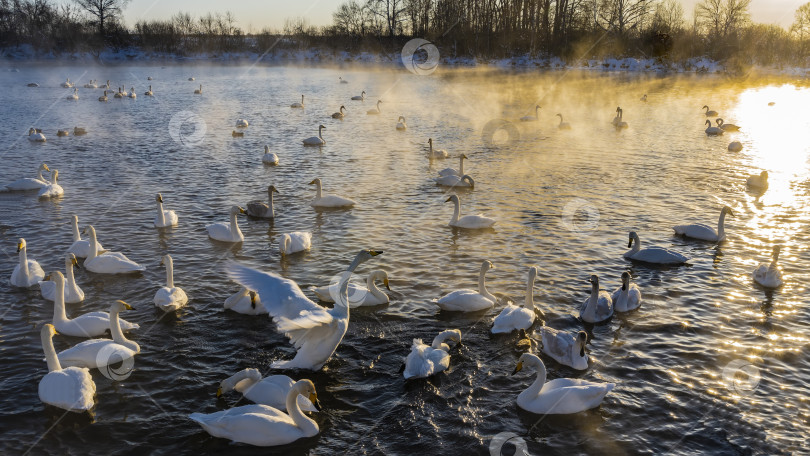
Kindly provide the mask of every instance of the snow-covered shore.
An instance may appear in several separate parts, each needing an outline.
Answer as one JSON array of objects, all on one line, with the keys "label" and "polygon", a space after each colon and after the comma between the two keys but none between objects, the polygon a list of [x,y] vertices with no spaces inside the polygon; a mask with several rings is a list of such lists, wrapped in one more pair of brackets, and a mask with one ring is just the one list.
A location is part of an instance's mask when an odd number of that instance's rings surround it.
[{"label": "snow-covered shore", "polygon": [[[11,63],[31,62],[70,63],[92,62],[109,64],[124,63],[161,63],[193,64],[206,63],[229,64],[252,64],[257,62],[269,65],[349,65],[390,66],[403,67],[400,53],[393,54],[362,52],[333,51],[317,48],[302,50],[274,49],[266,53],[248,52],[210,52],[186,55],[145,51],[136,48],[108,49],[100,52],[48,53],[37,52],[31,46],[23,45],[19,47],[0,49],[0,62]],[[690,73],[706,74],[725,73],[725,68],[721,63],[706,57],[694,58],[679,62],[648,58],[597,58],[566,61],[557,57],[538,57],[522,55],[509,58],[495,59],[486,59],[471,57],[440,57],[439,65],[450,67],[469,68],[476,67],[502,69],[574,70],[620,72]],[[790,67],[756,67],[759,73],[810,77],[810,68]]]}]

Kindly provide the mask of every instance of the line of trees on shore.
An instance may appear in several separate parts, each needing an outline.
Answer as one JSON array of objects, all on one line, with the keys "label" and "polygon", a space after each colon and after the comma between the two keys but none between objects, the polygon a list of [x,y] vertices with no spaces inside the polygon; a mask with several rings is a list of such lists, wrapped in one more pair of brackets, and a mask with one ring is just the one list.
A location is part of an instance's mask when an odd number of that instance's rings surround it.
[{"label": "line of trees on shore", "polygon": [[327,51],[396,53],[408,39],[419,37],[435,42],[445,57],[501,58],[528,55],[535,57],[557,56],[567,60],[597,57],[652,57],[675,61],[704,56],[732,64],[796,65],[808,66],[810,54],[810,2],[796,9],[794,24],[789,28],[752,22],[749,11],[751,0],[701,0],[688,17],[678,0],[347,0],[334,12],[332,25],[318,27],[310,25],[305,18],[287,18],[282,31],[268,29],[247,33],[239,27],[232,13],[210,13],[198,17],[181,12],[165,20],[138,21],[131,29],[123,25],[122,16],[127,0],[72,0],[71,4],[52,0],[0,0],[0,48],[8,49],[26,44],[45,52],[95,52],[108,48],[137,48],[144,51],[186,54],[254,51],[258,53],[317,48]]}]

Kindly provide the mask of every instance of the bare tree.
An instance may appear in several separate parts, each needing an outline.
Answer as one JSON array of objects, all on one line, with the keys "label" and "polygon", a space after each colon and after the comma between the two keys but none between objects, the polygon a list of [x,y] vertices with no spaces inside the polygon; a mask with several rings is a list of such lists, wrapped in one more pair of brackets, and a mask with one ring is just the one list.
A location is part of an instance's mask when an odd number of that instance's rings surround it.
[{"label": "bare tree", "polygon": [[368,10],[385,21],[389,36],[394,37],[397,33],[401,31],[402,25],[401,23],[406,19],[405,15],[406,9],[404,5],[404,0],[368,0],[367,4]]},{"label": "bare tree", "polygon": [[105,36],[105,25],[113,21],[119,16],[129,0],[73,0],[79,7],[96,19],[94,21],[98,27],[99,35]]},{"label": "bare tree", "polygon": [[652,26],[656,32],[670,34],[678,32],[682,30],[684,26],[684,10],[680,3],[676,0],[664,0],[655,7]]},{"label": "bare tree", "polygon": [[647,17],[651,9],[657,0],[594,0],[595,5],[594,12],[594,20],[595,24],[604,30],[613,32],[623,37],[628,31],[639,27]]},{"label": "bare tree", "polygon": [[810,1],[800,6],[795,13],[795,19],[789,31],[798,39],[801,50],[801,55],[805,57],[807,48],[807,39],[810,38]]},{"label": "bare tree", "polygon": [[725,38],[735,34],[745,25],[750,21],[750,15],[748,11],[751,0],[704,0],[695,7],[695,21],[710,34],[717,38]]}]

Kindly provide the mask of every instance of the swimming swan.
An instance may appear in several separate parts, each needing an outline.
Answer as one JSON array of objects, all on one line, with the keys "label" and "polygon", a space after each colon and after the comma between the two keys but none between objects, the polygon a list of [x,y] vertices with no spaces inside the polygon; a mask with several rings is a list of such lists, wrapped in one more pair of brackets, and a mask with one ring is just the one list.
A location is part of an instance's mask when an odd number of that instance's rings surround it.
[{"label": "swimming swan", "polygon": [[624,258],[631,260],[654,264],[676,265],[686,263],[689,259],[680,253],[661,247],[655,246],[647,247],[641,250],[641,242],[639,237],[635,231],[629,232],[628,248],[632,248],[623,254]]},{"label": "swimming swan", "polygon": [[403,116],[398,116],[398,121],[395,128],[398,130],[402,131],[407,130],[407,127],[405,119]]},{"label": "swimming swan", "polygon": [[235,442],[244,443],[256,446],[271,446],[286,445],[302,438],[315,437],[319,432],[318,423],[304,415],[299,407],[297,397],[301,395],[309,399],[316,409],[320,409],[314,384],[309,380],[304,379],[297,382],[293,385],[286,397],[286,406],[288,414],[270,406],[258,404],[241,406],[209,414],[193,413],[188,417],[202,426],[204,430],[213,436],[228,439]]},{"label": "swimming swan", "polygon": [[292,360],[279,360],[274,362],[271,367],[276,368],[294,368],[318,370],[327,362],[342,340],[347,330],[349,319],[348,292],[348,282],[356,267],[368,260],[384,252],[374,250],[361,250],[344,273],[340,282],[340,300],[330,309],[322,307],[307,298],[295,282],[272,273],[266,273],[234,263],[226,267],[230,278],[246,288],[256,290],[265,307],[276,323],[278,332],[285,334],[298,351]]},{"label": "swimming swan", "polygon": [[525,122],[533,121],[537,121],[539,118],[539,109],[541,109],[540,105],[536,105],[535,110],[535,115],[530,115],[524,116],[520,118],[520,121]]},{"label": "swimming swan", "polygon": [[447,168],[443,169],[438,172],[439,176],[442,177],[453,175],[458,176],[464,176],[464,161],[468,157],[462,153],[459,157],[459,169],[451,168]]},{"label": "swimming swan", "polygon": [[521,329],[527,330],[534,324],[536,316],[533,295],[534,284],[538,273],[537,265],[529,268],[526,293],[524,306],[522,307],[509,303],[494,320],[491,330],[492,334],[507,333]]},{"label": "swimming swan", "polygon": [[309,185],[316,185],[316,198],[310,202],[310,206],[314,208],[349,208],[355,206],[356,202],[350,199],[332,195],[323,195],[322,190],[322,184],[321,179],[317,178],[309,183]]},{"label": "swimming swan", "polygon": [[710,110],[708,106],[706,105],[705,105],[700,109],[705,109],[706,111],[705,113],[706,117],[714,117],[718,116],[718,112],[713,110]]},{"label": "swimming swan", "polygon": [[29,128],[28,140],[32,142],[46,142],[46,138],[44,134],[40,132],[33,128]]},{"label": "swimming swan", "polygon": [[580,309],[580,318],[587,323],[598,323],[609,319],[613,314],[614,310],[611,296],[605,291],[599,289],[599,280],[597,275],[591,275],[589,281],[592,285],[591,295],[583,304]]},{"label": "swimming swan", "polygon": [[721,118],[717,118],[716,121],[717,124],[722,130],[727,131],[735,132],[740,131],[740,127],[736,125],[732,124],[725,123],[723,119]]},{"label": "swimming swan", "polygon": [[218,222],[206,226],[206,229],[210,238],[222,242],[236,243],[244,241],[244,236],[239,227],[237,221],[237,216],[241,213],[246,213],[243,208],[236,206],[232,206],[229,213],[230,217],[230,223]]},{"label": "swimming swan", "polygon": [[133,341],[126,339],[120,326],[119,313],[124,310],[132,310],[131,305],[119,300],[111,305],[109,314],[112,339],[89,339],[57,354],[60,363],[64,366],[70,366],[105,369],[109,372],[115,374],[111,366],[133,357],[141,351],[139,345]]},{"label": "swimming swan", "polygon": [[[73,267],[79,265],[75,255],[69,252],[65,256],[66,283],[63,290],[63,298],[65,303],[77,303],[83,301],[85,296],[83,290],[76,284]],[[55,301],[56,292],[57,286],[55,282],[46,280],[39,282],[41,294],[43,298],[49,301]]]},{"label": "swimming swan", "polygon": [[443,310],[457,312],[474,312],[492,308],[497,300],[493,295],[488,292],[485,282],[485,276],[487,271],[494,268],[493,263],[485,259],[482,263],[479,274],[478,291],[467,289],[457,290],[443,296],[435,302]]},{"label": "swimming swan", "polygon": [[88,225],[85,230],[85,234],[89,234],[89,243],[91,250],[84,263],[84,268],[89,271],[101,274],[124,274],[144,271],[146,268],[127,258],[124,254],[117,252],[111,252],[107,251],[102,254],[98,252],[95,229],[92,225]]},{"label": "swimming swan", "polygon": [[442,176],[434,179],[437,185],[443,186],[452,187],[468,188],[473,189],[475,185],[474,179],[470,176],[466,174],[462,176],[452,175]]},{"label": "swimming swan", "polygon": [[152,89],[152,85],[150,85],[148,91],[145,92],[145,96],[153,96],[154,94]]},{"label": "swimming swan", "polygon": [[247,215],[259,218],[274,219],[274,204],[273,193],[279,193],[277,189],[272,185],[267,187],[268,199],[268,204],[260,200],[254,200],[247,203],[246,210]]},{"label": "swimming swan", "polygon": [[326,142],[322,136],[322,130],[327,128],[323,125],[319,125],[319,131],[318,136],[309,137],[303,140],[303,146],[321,146],[326,144]]},{"label": "swimming swan", "polygon": [[457,342],[461,341],[461,332],[457,329],[442,331],[434,339],[430,346],[423,343],[422,339],[413,339],[411,350],[405,361],[405,368],[403,372],[404,379],[419,378],[426,378],[446,370],[449,366],[450,356],[448,352],[450,348],[444,341],[451,340]]},{"label": "swimming swan", "polygon": [[337,119],[342,119],[345,117],[345,113],[343,111],[345,110],[345,106],[341,105],[338,112],[333,113],[331,116],[332,118]]},{"label": "swimming swan", "polygon": [[49,167],[44,162],[38,167],[37,178],[22,178],[15,181],[10,184],[6,185],[6,188],[11,191],[24,191],[39,190],[48,185],[49,181],[43,176],[43,172],[50,172]]},{"label": "swimming swan", "polygon": [[558,125],[558,129],[563,130],[570,130],[571,126],[568,122],[564,122],[563,117],[563,116],[559,113],[555,115],[560,117],[560,122]]},{"label": "swimming swan", "polygon": [[367,115],[377,115],[381,114],[380,105],[383,102],[380,100],[378,100],[376,104],[376,108],[375,109],[369,110],[367,111]]},{"label": "swimming swan", "polygon": [[614,310],[617,312],[626,312],[638,308],[641,304],[641,294],[640,290],[636,284],[630,282],[631,276],[629,272],[623,272],[621,277],[622,285],[613,292],[612,299],[614,306]]},{"label": "swimming swan", "polygon": [[749,176],[747,179],[746,184],[749,187],[761,189],[765,189],[769,187],[768,180],[769,175],[767,171],[763,170],[758,176],[756,175]]},{"label": "swimming swan", "polygon": [[718,221],[717,230],[704,224],[677,225],[673,227],[673,229],[677,235],[683,236],[705,241],[718,242],[725,240],[726,236],[725,237],[724,223],[726,214],[734,216],[732,209],[725,205],[721,210],[721,213]]},{"label": "swimming swan", "polygon": [[724,131],[720,128],[711,125],[711,120],[707,119],[705,123],[708,127],[706,128],[705,133],[709,136],[719,136],[723,135]]},{"label": "swimming swan", "polygon": [[279,252],[282,257],[291,254],[310,250],[312,233],[310,232],[303,232],[299,231],[297,232],[283,233],[279,242]]},{"label": "swimming swan", "polygon": [[13,270],[10,280],[11,285],[20,288],[29,288],[33,286],[44,279],[45,273],[37,261],[32,259],[28,259],[27,254],[27,244],[24,238],[20,238],[17,245],[17,251],[19,255],[19,261],[17,266]]},{"label": "swimming swan", "polygon": [[[199,89],[195,89],[194,94],[202,94],[202,84],[201,86],[200,84]],[[192,78],[191,80],[193,80]]]},{"label": "swimming swan", "polygon": [[245,119],[240,119],[242,118],[236,120],[235,126],[238,128],[246,128],[249,126],[249,122]]},{"label": "swimming swan", "polygon": [[68,101],[69,100],[78,100],[79,98],[78,92],[78,88],[74,88],[74,93],[66,97]]},{"label": "swimming swan", "polygon": [[38,194],[38,198],[42,199],[58,197],[64,195],[64,189],[58,184],[58,180],[59,170],[54,169],[51,174],[51,181],[39,190]]},{"label": "swimming swan", "polygon": [[364,91],[363,90],[360,96],[355,96],[351,97],[351,100],[360,101],[364,101],[365,96],[366,92]]},{"label": "swimming swan", "polygon": [[771,288],[779,288],[783,283],[782,274],[778,267],[777,263],[781,248],[778,244],[773,248],[772,261],[770,264],[761,264],[753,271],[753,278],[755,282],[764,287]]},{"label": "swimming swan", "polygon": [[224,303],[224,309],[234,311],[242,314],[253,315],[268,314],[268,311],[266,310],[256,292],[243,287],[240,290],[240,291],[228,297]]},{"label": "swimming swan", "polygon": [[585,352],[585,349],[588,338],[586,331],[579,331],[576,336],[572,334],[560,331],[543,325],[540,329],[541,333],[542,351],[544,353],[559,363],[573,368],[579,370],[584,370],[588,368],[588,357]]},{"label": "swimming swan", "polygon": [[446,159],[448,156],[447,150],[437,149],[434,150],[433,145],[433,141],[430,137],[428,141],[429,147],[429,159]]},{"label": "swimming swan", "polygon": [[70,411],[77,412],[82,412],[90,410],[95,406],[95,400],[96,386],[87,368],[79,367],[68,367],[62,368],[53,345],[52,336],[58,334],[52,324],[45,324],[41,331],[41,341],[45,355],[49,372],[39,381],[38,392],[40,400],[44,403]]},{"label": "swimming swan", "polygon": [[271,166],[275,166],[279,164],[279,159],[277,154],[270,152],[269,146],[265,145],[264,153],[262,157],[262,163]]},{"label": "swimming swan", "polygon": [[[389,303],[389,297],[377,287],[376,282],[378,280],[382,281],[384,286],[390,291],[389,280],[388,274],[382,270],[374,270],[368,275],[365,287],[354,283],[349,283],[348,292],[349,306],[352,308],[367,306],[375,306]],[[339,295],[339,283],[336,282],[329,285],[318,287],[311,288],[321,302],[334,302]]]},{"label": "swimming swan", "polygon": [[[269,406],[280,410],[287,411],[286,404],[286,398],[295,383],[291,378],[285,375],[273,375],[263,378],[258,369],[248,368],[240,371],[221,382],[217,392],[217,397],[234,390],[241,393],[243,397],[255,403]],[[299,394],[297,400],[299,408],[304,411],[315,412],[317,410],[309,399]]]},{"label": "swimming swan", "polygon": [[[71,253],[80,258],[85,258],[89,256],[91,252],[91,247],[88,240],[82,240],[78,225],[78,217],[74,214],[71,218],[72,231],[73,243],[67,252]],[[97,252],[102,253],[104,252],[104,248],[100,243],[96,242],[96,246]]]},{"label": "swimming swan", "polygon": [[606,395],[615,387],[615,383],[597,383],[579,379],[559,378],[546,382],[547,375],[545,366],[540,358],[533,354],[525,353],[520,357],[517,365],[512,375],[521,371],[524,366],[537,369],[537,378],[531,386],[519,394],[517,398],[517,404],[524,410],[537,414],[572,414],[598,407]]},{"label": "swimming swan", "polygon": [[449,225],[453,227],[467,229],[483,229],[490,228],[497,222],[493,218],[486,217],[482,214],[474,215],[469,215],[459,218],[460,210],[460,201],[458,196],[454,194],[449,197],[445,202],[454,202],[454,212]]},{"label": "swimming swan", "polygon": [[161,228],[175,226],[178,224],[178,216],[174,210],[165,210],[163,204],[163,200],[162,196],[159,192],[156,196],[157,208],[157,214],[154,221],[154,227]]},{"label": "swimming swan", "polygon": [[304,102],[304,96],[302,93],[301,97],[301,101],[300,103],[296,102],[290,105],[291,108],[303,108],[305,107]]},{"label": "swimming swan", "polygon": [[155,306],[166,312],[170,312],[175,311],[184,306],[188,303],[188,298],[184,290],[174,285],[173,276],[173,259],[168,253],[162,257],[160,264],[166,267],[166,285],[158,290],[155,295],[153,301]]}]

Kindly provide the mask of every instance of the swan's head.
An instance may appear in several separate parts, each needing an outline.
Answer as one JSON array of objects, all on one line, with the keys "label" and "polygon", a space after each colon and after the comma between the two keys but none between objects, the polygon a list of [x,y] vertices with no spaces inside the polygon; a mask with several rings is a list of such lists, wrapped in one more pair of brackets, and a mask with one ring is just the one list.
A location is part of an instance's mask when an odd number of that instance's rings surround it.
[{"label": "swan's head", "polygon": [[711,126],[711,122],[708,118],[705,122],[705,125],[709,126],[710,128]]},{"label": "swan's head", "polygon": [[459,158],[462,160],[469,158],[464,154],[462,153]]},{"label": "swan's head", "polygon": [[587,343],[588,337],[587,333],[584,331],[579,331],[577,335],[576,343],[579,348],[580,356],[583,357],[585,356],[585,347]]},{"label": "swan's head", "polygon": [[92,225],[88,225],[83,231],[83,234],[87,234],[91,236],[95,236],[95,230],[93,226]]},{"label": "swan's head", "polygon": [[172,265],[173,263],[172,257],[168,254],[165,254],[161,259],[160,265],[163,266],[165,265],[168,266]]},{"label": "swan's head", "polygon": [[325,126],[321,124],[320,126],[319,124],[319,133],[320,131],[320,130],[325,129],[327,128]]},{"label": "swan's head", "polygon": [[621,277],[622,285],[621,290],[626,291],[629,286],[630,281],[631,277],[630,272],[626,271],[622,273]]},{"label": "swan's head", "polygon": [[563,118],[563,117],[561,113],[557,113],[556,116],[560,117],[561,121]]},{"label": "swan's head", "polygon": [[267,189],[268,193],[268,194],[272,194],[273,192],[278,193],[280,192],[273,186],[275,185],[269,185]]},{"label": "swan's head", "polygon": [[72,215],[71,218],[71,222],[76,225],[78,225],[78,216],[76,215]]},{"label": "swan's head", "polygon": [[49,323],[48,323],[43,326],[43,327],[41,331],[41,335],[44,337],[48,338],[52,338],[53,335],[55,335],[59,334],[56,330],[53,324]]},{"label": "swan's head", "polygon": [[364,91],[362,91],[361,94],[361,96],[365,96],[366,92]]},{"label": "swan's head", "polygon": [[73,266],[77,266],[78,268],[78,261],[76,256],[72,253],[68,253],[66,256],[65,261],[66,259],[66,265],[69,264]]},{"label": "swan's head", "polygon": [[705,109],[707,112],[709,109],[710,108],[706,105],[705,105],[700,109]]},{"label": "swan's head", "polygon": [[161,203],[163,203],[163,199],[161,194],[159,192],[156,196],[156,202]]},{"label": "swan's head", "polygon": [[729,215],[733,217],[735,216],[735,215],[732,210],[729,206],[724,206],[721,212]]},{"label": "swan's head", "polygon": [[341,110],[341,112],[346,109],[344,105],[341,105],[339,109],[340,112]]},{"label": "swan's head", "polygon": [[481,269],[484,270],[494,269],[495,268],[494,264],[490,261],[488,260],[484,260],[482,263]]},{"label": "swan's head", "polygon": [[242,381],[249,380],[251,385],[261,380],[261,374],[256,368],[249,368],[241,371],[226,379],[221,382],[216,394],[219,398],[223,393],[238,389],[243,389],[239,386]]},{"label": "swan's head", "polygon": [[64,275],[59,271],[54,271],[46,276],[44,279],[46,281],[50,281],[54,282],[57,286],[58,287],[64,284]]},{"label": "swan's head", "polygon": [[286,233],[281,235],[281,237],[279,241],[279,250],[282,257],[286,254],[287,247],[291,242],[291,236]]},{"label": "swan's head", "polygon": [[17,248],[17,253],[26,248],[26,241],[22,238],[21,237],[18,241]]},{"label": "swan's head", "polygon": [[405,118],[403,116],[399,116],[398,118],[398,122],[401,121],[403,123],[405,123]]},{"label": "swan's head", "polygon": [[442,336],[443,340],[451,340],[455,342],[460,342],[462,337],[461,331],[458,329],[451,329],[453,330],[448,330],[444,331],[439,335]]},{"label": "swan's head", "polygon": [[110,312],[120,312],[126,310],[133,310],[133,307],[125,302],[121,300],[116,300],[111,306]]},{"label": "swan's head", "polygon": [[236,206],[232,206],[231,210],[230,211],[230,215],[234,215],[243,214],[245,213],[245,211],[242,207]]},{"label": "swan's head", "polygon": [[30,128],[29,131],[29,136],[31,135],[35,132],[34,128]]},{"label": "swan's head", "polygon": [[433,144],[432,138],[429,138],[428,140],[428,144],[432,146],[432,142]]},{"label": "swan's head", "polygon": [[539,273],[539,269],[538,266],[531,266],[528,271],[528,275],[530,282],[534,282]]},{"label": "swan's head", "polygon": [[722,126],[724,122],[725,121],[721,118],[718,118],[717,117],[716,122],[718,126]]},{"label": "swan's head", "polygon": [[778,259],[779,255],[781,251],[781,246],[779,245],[775,245],[773,248],[772,256],[774,259],[774,260]]},{"label": "swan's head", "polygon": [[455,203],[460,204],[460,201],[458,196],[454,194],[453,194],[444,201],[447,202],[451,202],[451,201]]},{"label": "swan's head", "polygon": [[371,259],[372,258],[384,253],[384,250],[378,250],[364,249],[359,252],[355,260],[361,263]]},{"label": "swan's head", "polygon": [[308,184],[311,185],[316,185],[320,186],[321,184],[321,179],[319,178],[315,178]]},{"label": "swan's head", "polygon": [[255,309],[256,308],[256,304],[257,296],[258,296],[256,292],[251,290],[248,294],[250,295],[251,308]]},{"label": "swan's head", "polygon": [[768,172],[763,170],[760,174],[760,178],[765,181],[767,181],[769,174],[768,176]]},{"label": "swan's head", "polygon": [[270,153],[269,145],[265,145],[264,148],[264,153],[266,154]]},{"label": "swan's head", "polygon": [[589,281],[592,285],[592,288],[598,290],[599,284],[599,280],[598,276],[594,274],[590,276]]},{"label": "swan's head", "polygon": [[40,165],[40,169],[44,171],[50,171],[50,170],[47,164],[43,163]]},{"label": "swan's head", "polygon": [[524,365],[531,367],[543,366],[542,360],[534,354],[528,353],[523,353],[520,357],[516,366],[511,375],[515,375],[523,369]]},{"label": "swan's head", "polygon": [[307,379],[303,379],[298,381],[292,386],[291,390],[307,398],[315,407],[317,411],[321,411],[321,406],[318,400],[317,393],[313,382]]},{"label": "swan's head", "polygon": [[631,248],[633,243],[634,239],[638,239],[638,236],[636,232],[635,231],[631,231],[629,234],[629,237],[628,248]]},{"label": "swan's head", "polygon": [[475,184],[474,180],[470,175],[466,175],[466,173],[461,179],[462,182],[467,182],[470,188],[474,188]]}]

